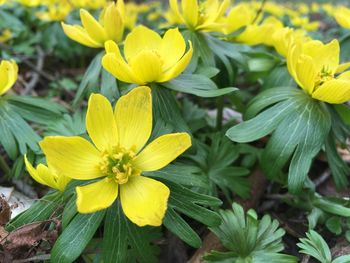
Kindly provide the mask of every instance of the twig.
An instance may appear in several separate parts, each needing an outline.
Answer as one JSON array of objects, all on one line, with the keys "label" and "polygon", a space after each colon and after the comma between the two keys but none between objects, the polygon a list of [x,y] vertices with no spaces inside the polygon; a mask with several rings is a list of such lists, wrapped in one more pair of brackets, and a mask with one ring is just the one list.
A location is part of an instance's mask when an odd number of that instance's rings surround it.
[{"label": "twig", "polygon": [[51,256],[50,254],[43,254],[45,255],[40,255],[25,259],[18,260],[14,260],[13,263],[23,263],[28,262],[37,261],[41,260],[39,261],[49,260]]},{"label": "twig", "polygon": [[330,169],[326,169],[321,175],[321,176],[314,180],[314,183],[316,187],[320,186],[322,184],[330,177],[331,173]]},{"label": "twig", "polygon": [[[50,74],[42,70],[38,70],[36,65],[31,62],[28,58],[19,54],[13,54],[14,57],[18,59],[23,63],[33,70],[46,79],[50,81],[56,81],[56,78]],[[0,47],[7,50],[11,50],[11,49],[8,45],[1,43],[0,42]]]},{"label": "twig", "polygon": [[21,95],[26,95],[30,93],[32,89],[36,86],[40,78],[40,76],[38,72],[41,72],[44,66],[45,53],[43,51],[38,45],[36,48],[38,55],[35,71],[32,76],[30,81],[27,85],[26,83],[24,90],[21,93]]},{"label": "twig", "polygon": [[268,0],[262,0],[261,4],[253,21],[252,24],[254,24],[257,20],[262,12],[267,1]]},{"label": "twig", "polygon": [[310,256],[308,255],[304,255],[302,258],[302,259],[301,263],[308,263],[310,259]]}]

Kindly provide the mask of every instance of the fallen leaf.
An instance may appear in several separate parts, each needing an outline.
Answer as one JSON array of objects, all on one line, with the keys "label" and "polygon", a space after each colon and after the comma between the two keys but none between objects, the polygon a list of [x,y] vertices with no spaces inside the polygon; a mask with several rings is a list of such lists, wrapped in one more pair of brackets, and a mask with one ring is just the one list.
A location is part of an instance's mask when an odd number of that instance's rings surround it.
[{"label": "fallen leaf", "polygon": [[4,197],[0,195],[0,226],[2,226],[8,223],[10,219],[11,215],[11,211],[10,206]]}]

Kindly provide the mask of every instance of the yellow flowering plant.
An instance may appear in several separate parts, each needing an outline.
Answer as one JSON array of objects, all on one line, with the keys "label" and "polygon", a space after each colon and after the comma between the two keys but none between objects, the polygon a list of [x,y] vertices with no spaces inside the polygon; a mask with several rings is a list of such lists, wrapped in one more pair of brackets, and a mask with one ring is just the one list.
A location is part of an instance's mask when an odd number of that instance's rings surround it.
[{"label": "yellow flowering plant", "polygon": [[104,47],[105,41],[112,40],[119,43],[122,39],[124,30],[124,17],[125,13],[123,0],[120,0],[116,3],[109,3],[101,12],[99,21],[96,20],[87,10],[83,9],[80,10],[80,15],[82,26],[78,25],[69,25],[62,22],[62,26],[65,33],[68,37],[77,42],[83,45],[94,48],[100,48]]},{"label": "yellow flowering plant", "polygon": [[[138,26],[127,35],[124,44],[124,57],[122,56],[118,46],[115,42],[111,41],[106,42],[105,46],[106,50],[106,54],[102,60],[102,64],[105,69],[118,79],[128,83],[133,83],[142,85],[154,82],[165,82],[175,78],[183,72],[191,60],[192,54],[192,45],[189,41],[189,49],[186,53],[186,43],[178,29],[171,29],[166,32],[162,38],[155,32],[143,26]],[[168,52],[169,48],[173,50],[170,55]],[[142,37],[143,41],[139,41]]]},{"label": "yellow flowering plant", "polygon": [[152,127],[152,104],[150,91],[149,87],[139,87],[119,99],[115,107],[114,114],[111,106],[107,99],[100,95],[96,94],[91,95],[87,112],[86,123],[88,133],[94,145],[81,137],[45,137],[40,145],[48,161],[60,175],[80,180],[101,179],[96,182],[76,188],[77,194],[77,208],[79,213],[92,213],[109,207],[119,196],[123,211],[130,220],[139,226],[150,225],[157,226],[161,225],[166,209],[170,190],[165,185],[153,179],[142,176],[141,173],[145,171],[154,171],[162,168],[191,146],[191,140],[189,135],[185,133],[178,133],[163,135],[144,147],[150,136]]}]

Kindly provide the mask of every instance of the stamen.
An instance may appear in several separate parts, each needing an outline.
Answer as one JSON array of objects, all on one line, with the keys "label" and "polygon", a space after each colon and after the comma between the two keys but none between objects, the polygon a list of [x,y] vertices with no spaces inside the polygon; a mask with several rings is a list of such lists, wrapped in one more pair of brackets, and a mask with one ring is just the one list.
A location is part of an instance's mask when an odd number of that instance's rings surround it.
[{"label": "stamen", "polygon": [[132,161],[135,156],[135,152],[133,148],[127,150],[122,147],[113,147],[110,151],[103,151],[99,169],[104,175],[113,180],[119,184],[123,184],[127,182],[130,176],[135,176],[140,175],[140,171],[132,167]]}]

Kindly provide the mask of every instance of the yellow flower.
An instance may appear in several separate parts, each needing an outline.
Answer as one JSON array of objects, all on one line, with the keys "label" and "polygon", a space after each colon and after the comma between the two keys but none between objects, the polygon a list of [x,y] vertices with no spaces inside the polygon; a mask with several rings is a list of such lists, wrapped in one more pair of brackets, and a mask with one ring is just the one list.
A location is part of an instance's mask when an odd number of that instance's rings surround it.
[{"label": "yellow flower", "polygon": [[105,6],[107,1],[105,0],[70,0],[70,2],[75,6],[73,7],[77,7],[81,8],[81,7],[89,9],[93,9],[95,10],[101,8]]},{"label": "yellow flower", "polygon": [[65,19],[65,18],[70,12],[72,8],[69,2],[66,1],[62,1],[58,3],[51,3],[47,5],[47,11],[41,11],[36,13],[36,15],[40,20],[47,21],[61,21]]},{"label": "yellow flower", "polygon": [[307,17],[298,16],[291,19],[291,23],[296,27],[300,27],[308,31],[314,31],[318,29],[319,27],[319,22],[317,21],[310,22],[308,17]]},{"label": "yellow flower", "polygon": [[124,4],[123,0],[119,0],[117,4],[111,2],[101,13],[99,22],[95,20],[95,19],[89,12],[84,9],[80,9],[80,16],[83,27],[78,25],[68,25],[62,22],[62,26],[65,33],[68,37],[77,42],[83,45],[94,48],[98,48],[103,47],[106,41],[111,40],[118,42],[122,40],[124,29],[123,19],[124,15]]},{"label": "yellow flower", "polygon": [[225,18],[226,22],[225,23],[225,27],[223,27],[223,30],[225,34],[229,34],[236,31],[245,26],[249,25],[253,23],[256,16],[256,12],[255,10],[251,8],[251,6],[245,3],[240,3],[232,8],[229,13],[227,17],[228,18]]},{"label": "yellow flower", "polygon": [[90,213],[109,207],[117,198],[119,192],[121,205],[125,215],[133,222],[140,226],[148,225],[157,226],[161,225],[167,206],[167,202],[170,192],[167,186],[155,180],[141,175],[142,172],[153,171],[161,169],[176,158],[191,146],[191,137],[186,133],[174,133],[161,136],[145,146],[150,136],[152,128],[152,101],[150,87],[138,87],[119,99],[113,112],[112,106],[104,96],[97,94],[90,95],[86,119],[86,127],[93,144],[79,136],[72,137],[54,136],[46,137],[40,145],[48,161],[58,173],[71,178],[81,180],[100,179],[88,185],[77,187],[77,208],[80,213]]},{"label": "yellow flower", "polygon": [[350,9],[346,7],[342,6],[338,8],[337,8],[335,12],[334,11],[334,16],[338,24],[342,27],[348,29],[350,29]]},{"label": "yellow flower", "polygon": [[41,0],[16,0],[16,2],[18,2],[23,5],[25,6],[32,7],[39,6],[41,4]]},{"label": "yellow flower", "polygon": [[221,31],[223,25],[221,20],[226,11],[230,4],[230,0],[223,0],[220,4],[219,0],[207,0],[200,5],[199,5],[197,0],[181,0],[181,8],[178,4],[177,0],[169,0],[170,11],[173,13],[168,17],[172,17],[173,21],[179,24],[185,24],[189,29],[199,31]]},{"label": "yellow flower", "polygon": [[291,45],[295,42],[302,42],[304,43],[312,39],[306,35],[305,31],[301,30],[295,30],[291,28],[287,27],[286,27],[275,30],[272,36],[273,41],[273,45],[276,50],[281,56],[286,57],[290,46]]},{"label": "yellow flower", "polygon": [[270,16],[269,15],[260,25],[256,24],[248,25],[243,32],[233,39],[237,42],[246,43],[244,44],[252,45],[263,44],[271,46],[273,45],[273,40],[272,36],[274,32],[278,29],[283,28],[283,25],[281,21],[274,17]]},{"label": "yellow flower", "polygon": [[50,187],[63,192],[67,185],[71,180],[71,178],[64,176],[59,176],[49,165],[49,167],[42,164],[40,164],[35,168],[34,168],[25,155],[24,158],[25,164],[28,172],[35,181],[39,183]]},{"label": "yellow flower", "polygon": [[2,33],[1,31],[0,38],[0,43],[4,43],[8,41],[10,38],[11,40],[12,35],[11,31],[9,29],[5,29]]},{"label": "yellow flower", "polygon": [[327,44],[323,44],[321,41],[313,40],[305,43],[299,42],[294,43],[290,48],[288,52],[287,61],[288,70],[302,89],[303,89],[315,99],[334,104],[344,103],[350,99],[350,70],[339,75],[336,74],[343,71],[350,65],[348,63],[339,65],[339,54],[340,50],[338,41],[334,40]]},{"label": "yellow flower", "polygon": [[128,34],[124,43],[124,59],[117,44],[113,41],[109,41],[105,43],[106,53],[102,60],[102,64],[104,68],[119,80],[129,83],[136,83],[142,85],[153,82],[165,82],[178,76],[183,72],[191,60],[193,51],[191,43],[189,43],[190,47],[186,54],[186,43],[183,37],[177,28],[167,30],[162,38],[155,32],[143,26],[138,26]]},{"label": "yellow flower", "polygon": [[18,76],[18,67],[15,61],[10,61],[2,60],[0,64],[0,95],[2,95],[11,88],[16,81]]}]

